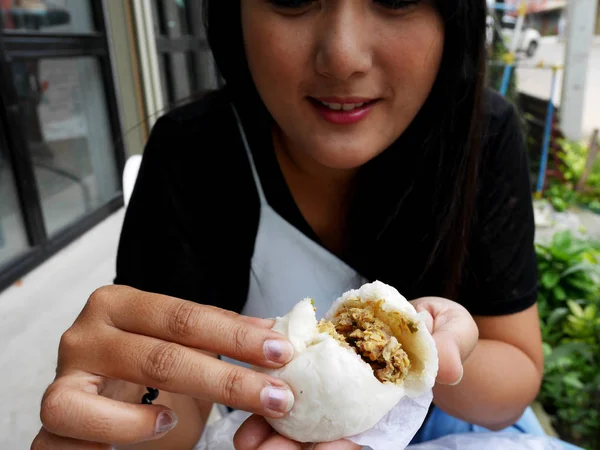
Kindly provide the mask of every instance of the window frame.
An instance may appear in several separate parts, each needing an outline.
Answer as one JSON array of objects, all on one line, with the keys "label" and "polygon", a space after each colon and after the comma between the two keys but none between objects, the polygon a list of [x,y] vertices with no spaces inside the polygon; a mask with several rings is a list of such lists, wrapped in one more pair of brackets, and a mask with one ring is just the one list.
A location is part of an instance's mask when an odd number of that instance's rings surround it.
[{"label": "window frame", "polygon": [[[6,150],[9,167],[13,174],[17,196],[29,246],[22,254],[0,266],[0,292],[7,287],[123,206],[121,176],[125,163],[125,152],[110,48],[107,33],[106,14],[104,0],[89,0],[95,30],[88,33],[53,33],[0,29],[0,143]],[[19,104],[10,63],[17,58],[72,58],[91,57],[97,60],[101,75],[108,117],[109,129],[117,172],[118,189],[113,198],[101,205],[50,237],[47,232],[43,216],[41,199],[37,188],[31,155],[24,126],[23,113]]]},{"label": "window frame", "polygon": [[[177,105],[181,99],[177,99],[172,68],[173,54],[184,53],[187,62],[187,66],[190,70],[189,77],[191,95],[204,91],[211,86],[203,85],[201,66],[203,62],[203,54],[210,53],[210,49],[204,27],[203,21],[202,2],[191,0],[186,3],[186,26],[188,34],[174,37],[169,35],[167,20],[166,2],[171,2],[175,0],[151,0],[151,5],[155,31],[156,50],[158,55],[160,72],[165,79],[163,85],[166,90],[163,94],[164,104],[167,108]],[[212,62],[217,87],[222,87],[223,82],[213,61]]]}]

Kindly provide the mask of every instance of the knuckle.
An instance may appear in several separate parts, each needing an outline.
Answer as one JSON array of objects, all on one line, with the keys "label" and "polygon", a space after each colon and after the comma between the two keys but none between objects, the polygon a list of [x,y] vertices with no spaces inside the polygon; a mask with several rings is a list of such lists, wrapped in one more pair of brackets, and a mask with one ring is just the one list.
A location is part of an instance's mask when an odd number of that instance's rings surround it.
[{"label": "knuckle", "polygon": [[188,338],[198,332],[200,320],[200,313],[196,305],[188,302],[181,302],[176,306],[174,307],[168,315],[167,324],[170,334],[178,338]]},{"label": "knuckle", "polygon": [[143,375],[153,382],[156,382],[162,385],[167,384],[173,377],[176,372],[180,354],[180,349],[176,344],[170,343],[164,343],[156,346],[150,351],[147,359],[142,367]]},{"label": "knuckle", "polygon": [[234,326],[230,333],[231,339],[231,345],[235,355],[238,356],[245,354],[246,343],[249,336],[249,329],[245,324],[240,324]]},{"label": "knuckle", "polygon": [[59,388],[52,385],[47,390],[42,400],[40,417],[43,427],[47,430],[55,433],[60,431],[64,424],[65,414],[68,410],[71,402],[65,389]]},{"label": "knuckle", "polygon": [[41,431],[35,438],[30,447],[30,450],[48,450],[49,448],[46,444],[45,440],[43,437]]},{"label": "knuckle", "polygon": [[244,379],[243,372],[237,368],[228,368],[220,379],[220,390],[222,399],[226,405],[231,405],[236,403],[241,398],[243,390],[242,386]]},{"label": "knuckle", "polygon": [[103,310],[109,302],[114,295],[115,286],[104,286],[94,290],[88,299],[86,307],[91,310]]},{"label": "knuckle", "polygon": [[69,328],[68,330],[63,333],[60,339],[59,346],[59,354],[67,354],[77,350],[79,346],[81,340],[77,332],[73,328]]}]

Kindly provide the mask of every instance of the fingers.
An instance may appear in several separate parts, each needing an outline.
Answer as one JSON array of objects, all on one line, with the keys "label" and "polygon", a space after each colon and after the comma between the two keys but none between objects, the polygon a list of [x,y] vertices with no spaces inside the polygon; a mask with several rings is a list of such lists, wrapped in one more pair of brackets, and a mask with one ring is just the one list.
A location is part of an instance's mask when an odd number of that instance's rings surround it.
[{"label": "fingers", "polygon": [[58,436],[50,433],[46,430],[42,428],[34,440],[31,446],[31,450],[112,450],[113,446],[105,444],[82,441]]},{"label": "fingers", "polygon": [[[118,402],[81,389],[82,379],[85,375],[74,374],[63,377],[51,385],[46,392],[42,401],[41,418],[44,429],[51,434],[77,440],[88,441],[110,444],[130,444],[160,438],[177,424],[177,419],[174,413],[163,406],[155,405],[137,405]],[[42,442],[51,440],[45,433]]]},{"label": "fingers", "polygon": [[[273,322],[269,320],[250,318],[228,311],[166,296],[148,293],[120,286],[110,286],[97,291],[91,296],[89,303],[101,305],[97,309],[104,309],[106,322],[127,332],[145,335],[226,356],[255,365],[267,367],[278,367],[290,361],[293,356],[293,347],[281,334],[271,330]],[[115,297],[123,295],[126,290],[127,301],[115,301]]]},{"label": "fingers", "polygon": [[276,434],[263,417],[255,415],[245,421],[235,434],[234,439],[234,448],[237,450],[303,450],[302,445]]},{"label": "fingers", "polygon": [[463,375],[463,363],[468,357],[476,345],[478,338],[478,329],[470,313],[462,306],[447,299],[432,297],[427,297],[412,302],[418,312],[425,311],[427,316],[431,316],[432,320],[429,324],[426,316],[426,323],[428,328],[432,333],[438,352],[439,366],[437,382],[442,384],[455,385],[461,382]]},{"label": "fingers", "polygon": [[363,447],[347,440],[340,440],[334,442],[317,444],[314,450],[359,450]]},{"label": "fingers", "polygon": [[297,442],[287,439],[282,436],[277,434],[273,434],[256,449],[259,450],[304,450],[303,445]]},{"label": "fingers", "polygon": [[234,440],[234,446],[236,450],[276,450],[274,449],[289,450],[360,450],[362,447],[347,440],[318,444],[304,444],[289,440],[275,433],[271,427],[262,416],[253,415],[243,423],[236,433]]},{"label": "fingers", "polygon": [[235,434],[233,443],[236,450],[255,450],[259,448],[261,444],[274,434],[273,430],[263,417],[257,415],[253,415],[243,423]]},{"label": "fingers", "polygon": [[78,360],[73,362],[83,370],[113,379],[125,380],[143,386],[150,386],[173,393],[187,395],[214,403],[218,403],[242,410],[275,418],[283,417],[293,407],[294,397],[288,386],[281,380],[246,368],[224,362],[195,350],[173,343],[169,343],[153,338],[124,332],[110,327],[100,336],[94,336],[95,340],[101,340],[99,346],[81,339],[71,345],[80,347]]}]

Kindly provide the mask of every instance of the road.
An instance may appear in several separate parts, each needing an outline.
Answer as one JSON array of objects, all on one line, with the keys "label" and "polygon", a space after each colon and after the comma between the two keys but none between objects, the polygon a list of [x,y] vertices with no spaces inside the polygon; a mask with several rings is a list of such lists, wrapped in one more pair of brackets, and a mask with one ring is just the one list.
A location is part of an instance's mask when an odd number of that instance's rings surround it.
[{"label": "road", "polygon": [[[518,90],[545,99],[549,98],[551,86],[551,70],[547,69],[530,68],[541,60],[546,64],[564,64],[565,47],[564,43],[558,42],[556,38],[543,38],[539,48],[533,58],[529,59],[524,58],[519,61],[520,66],[517,70],[517,76]],[[583,136],[588,137],[594,128],[600,128],[600,42],[597,37],[595,43],[592,48],[589,59],[586,83],[586,93],[583,107],[584,111],[582,127]],[[554,97],[555,105],[560,105],[560,99],[562,83],[562,71],[558,71],[558,88]]]}]

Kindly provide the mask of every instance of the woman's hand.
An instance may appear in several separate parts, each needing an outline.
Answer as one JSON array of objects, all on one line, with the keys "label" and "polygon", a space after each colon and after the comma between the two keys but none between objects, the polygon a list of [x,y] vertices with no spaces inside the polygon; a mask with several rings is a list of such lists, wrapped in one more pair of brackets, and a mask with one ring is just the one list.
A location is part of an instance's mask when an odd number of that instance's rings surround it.
[{"label": "woman's hand", "polygon": [[[282,335],[271,330],[272,321],[245,317],[227,311],[161,295],[152,294],[121,286],[107,286],[94,292],[71,328],[63,334],[60,345],[56,380],[48,388],[43,398],[41,412],[43,427],[32,445],[32,449],[103,449],[161,438],[176,425],[177,419],[172,411],[163,405],[139,405],[145,386],[151,386],[170,393],[181,394],[274,418],[283,417],[293,404],[293,394],[281,380],[218,360],[213,354],[225,355],[237,360],[264,367],[279,367],[293,357],[293,347]],[[139,390],[130,393],[128,400],[118,393],[124,381],[139,385]]]},{"label": "woman's hand", "polygon": [[347,440],[341,440],[333,442],[316,444],[303,444],[287,439],[276,433],[263,417],[257,415],[253,415],[241,425],[234,438],[234,445],[236,450],[338,450],[360,450],[362,447]]},{"label": "woman's hand", "polygon": [[426,311],[427,315],[426,326],[434,338],[438,352],[439,366],[437,382],[441,384],[456,385],[463,379],[463,363],[469,356],[476,346],[479,334],[477,326],[472,316],[464,307],[457,303],[447,299],[435,297],[424,297],[411,302],[418,312]]}]

